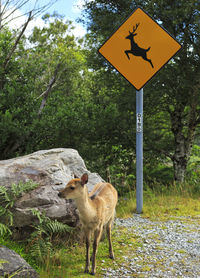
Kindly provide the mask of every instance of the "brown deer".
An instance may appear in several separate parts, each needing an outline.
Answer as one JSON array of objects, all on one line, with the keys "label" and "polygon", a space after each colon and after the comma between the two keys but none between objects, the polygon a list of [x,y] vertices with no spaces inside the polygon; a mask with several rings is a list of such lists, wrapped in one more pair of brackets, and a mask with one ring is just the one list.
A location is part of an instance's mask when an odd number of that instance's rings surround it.
[{"label": "brown deer", "polygon": [[106,228],[109,244],[109,255],[111,259],[114,259],[114,256],[111,239],[111,228],[112,222],[114,218],[116,203],[117,205],[118,195],[116,189],[109,183],[97,183],[89,195],[88,193],[88,189],[86,185],[88,181],[88,176],[85,172],[81,178],[75,178],[68,182],[67,186],[63,190],[59,192],[58,196],[67,199],[72,199],[74,200],[79,212],[79,215],[85,235],[86,239],[86,260],[85,273],[89,273],[90,263],[90,242],[91,236],[94,232],[93,252],[91,257],[92,265],[92,269],[91,274],[95,276],[96,270],[96,255],[98,247],[99,242],[101,238],[104,225]]},{"label": "brown deer", "polygon": [[130,58],[128,54],[131,54],[135,56],[140,56],[145,60],[149,62],[151,65],[153,69],[154,67],[151,60],[147,58],[147,53],[150,49],[150,47],[146,49],[139,47],[137,43],[134,40],[134,36],[135,36],[138,34],[134,32],[138,29],[139,23],[137,23],[135,28],[134,26],[133,28],[133,32],[130,32],[129,30],[129,35],[125,38],[128,39],[129,39],[131,43],[131,50],[125,50],[125,54],[126,54],[129,60],[130,60]]}]

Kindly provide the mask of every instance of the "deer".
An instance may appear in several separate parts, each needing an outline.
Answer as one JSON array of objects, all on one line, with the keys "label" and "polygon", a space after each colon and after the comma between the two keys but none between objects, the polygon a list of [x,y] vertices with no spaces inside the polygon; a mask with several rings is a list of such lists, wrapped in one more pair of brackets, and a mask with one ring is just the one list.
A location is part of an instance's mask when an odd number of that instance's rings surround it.
[{"label": "deer", "polygon": [[153,69],[154,67],[151,60],[147,58],[147,53],[150,49],[150,47],[149,47],[146,49],[139,47],[137,43],[134,41],[134,37],[138,34],[134,32],[138,29],[139,23],[137,23],[135,27],[133,25],[133,32],[129,31],[129,35],[125,38],[128,39],[129,39],[131,43],[131,50],[126,50],[124,51],[130,61],[129,53],[135,56],[140,56],[145,60],[149,62],[151,65]]},{"label": "deer", "polygon": [[[117,191],[110,183],[102,182],[96,184],[89,195],[87,185],[88,179],[88,174],[84,173],[80,178],[75,177],[75,178],[69,181],[64,189],[58,193],[58,196],[65,199],[70,199],[74,200],[76,205],[79,212],[79,216],[85,236],[86,252],[86,256],[85,273],[89,273],[94,276],[96,272],[96,256],[100,239],[101,239],[103,229],[105,226],[106,230],[109,244],[109,257],[114,260],[114,254],[112,245],[111,234],[111,229],[115,214],[115,210],[118,199],[118,195]],[[91,272],[89,272],[90,268],[90,243],[92,234],[94,235],[93,248],[91,259],[92,265]]]}]

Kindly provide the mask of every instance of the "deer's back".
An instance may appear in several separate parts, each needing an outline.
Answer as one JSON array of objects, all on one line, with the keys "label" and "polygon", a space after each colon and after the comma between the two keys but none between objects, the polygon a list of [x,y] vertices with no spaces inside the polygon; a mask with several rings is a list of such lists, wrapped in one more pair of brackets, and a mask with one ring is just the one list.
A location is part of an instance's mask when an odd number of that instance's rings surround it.
[{"label": "deer's back", "polygon": [[114,213],[115,209],[118,199],[118,195],[116,189],[109,183],[98,183],[98,185],[97,183],[91,192],[90,192],[89,196],[97,206],[102,206],[102,209],[105,210],[105,214],[108,215],[110,215]]}]

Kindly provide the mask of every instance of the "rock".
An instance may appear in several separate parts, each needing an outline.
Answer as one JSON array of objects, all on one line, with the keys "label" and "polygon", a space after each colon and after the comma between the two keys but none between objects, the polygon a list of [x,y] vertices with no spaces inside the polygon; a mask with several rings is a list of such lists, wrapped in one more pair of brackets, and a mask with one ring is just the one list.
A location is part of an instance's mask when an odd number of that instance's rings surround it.
[{"label": "rock", "polygon": [[[39,277],[39,276],[35,270],[22,258],[18,254],[11,250],[6,247],[4,247],[0,246],[0,277],[6,277],[21,278],[25,277],[24,278],[30,277],[28,278],[35,278]],[[5,275],[7,274],[8,276]]]},{"label": "rock", "polygon": [[26,193],[15,203],[14,220],[14,225],[17,227],[27,226],[33,224],[36,219],[32,214],[31,209],[36,208],[46,213],[46,215],[52,219],[57,219],[62,222],[75,226],[78,220],[78,214],[74,203],[70,200],[65,200],[58,197],[58,192],[63,189],[70,179],[72,179],[75,175],[79,177],[84,173],[87,172],[89,176],[88,187],[89,191],[91,191],[94,185],[98,182],[104,181],[97,173],[91,173],[87,170],[84,162],[76,150],[72,149],[57,148],[59,149],[43,150],[24,156],[2,161],[0,161],[0,186],[10,187],[12,183],[26,182],[32,180],[38,184],[38,187],[30,192]]}]

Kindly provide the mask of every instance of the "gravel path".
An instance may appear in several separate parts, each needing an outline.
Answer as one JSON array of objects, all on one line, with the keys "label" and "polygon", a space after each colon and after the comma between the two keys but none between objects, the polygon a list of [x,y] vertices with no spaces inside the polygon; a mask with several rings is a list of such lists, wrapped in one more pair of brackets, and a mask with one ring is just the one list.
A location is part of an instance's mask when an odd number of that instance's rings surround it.
[{"label": "gravel path", "polygon": [[131,218],[125,219],[116,219],[117,230],[122,227],[126,228],[127,233],[131,234],[136,238],[137,246],[131,249],[132,244],[127,244],[127,249],[129,249],[128,255],[123,256],[124,260],[120,265],[118,265],[113,269],[104,269],[105,273],[104,277],[153,277],[169,278],[178,277],[200,277],[200,216],[194,219],[187,217],[179,217],[174,220],[164,221],[154,221],[143,218],[139,215],[135,215]]}]

